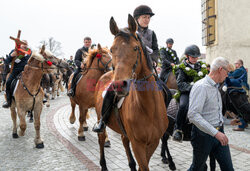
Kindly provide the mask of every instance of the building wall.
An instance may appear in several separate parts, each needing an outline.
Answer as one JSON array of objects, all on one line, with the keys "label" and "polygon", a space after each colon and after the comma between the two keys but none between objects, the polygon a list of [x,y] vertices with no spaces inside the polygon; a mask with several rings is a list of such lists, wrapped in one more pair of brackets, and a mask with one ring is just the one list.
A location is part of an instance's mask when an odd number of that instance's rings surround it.
[{"label": "building wall", "polygon": [[248,82],[250,82],[250,0],[216,0],[216,11],[217,15],[216,24],[216,39],[215,44],[207,47],[206,55],[206,59],[207,63],[211,63],[211,62],[215,57],[222,56],[226,58],[233,63],[238,59],[242,59],[244,62],[244,66],[249,69],[248,76]]}]

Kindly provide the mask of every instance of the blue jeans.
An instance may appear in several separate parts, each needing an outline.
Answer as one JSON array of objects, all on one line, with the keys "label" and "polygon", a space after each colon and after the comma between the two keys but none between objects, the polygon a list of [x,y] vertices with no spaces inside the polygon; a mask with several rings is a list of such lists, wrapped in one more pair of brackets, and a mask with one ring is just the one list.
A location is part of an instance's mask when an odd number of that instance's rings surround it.
[{"label": "blue jeans", "polygon": [[[214,137],[210,136],[210,135],[205,133],[200,130],[195,126],[193,126],[191,136],[191,143],[193,147],[193,160],[191,165],[189,169],[189,171],[202,171],[206,170],[206,161],[210,153],[212,152],[212,153],[219,164],[220,166],[221,171],[234,171],[230,153],[229,146],[222,146],[220,142]],[[224,132],[223,128],[219,130],[224,133]]]},{"label": "blue jeans", "polygon": [[244,128],[243,129],[246,127],[246,123],[243,118],[240,118],[240,121],[242,125],[237,126],[240,128]]}]

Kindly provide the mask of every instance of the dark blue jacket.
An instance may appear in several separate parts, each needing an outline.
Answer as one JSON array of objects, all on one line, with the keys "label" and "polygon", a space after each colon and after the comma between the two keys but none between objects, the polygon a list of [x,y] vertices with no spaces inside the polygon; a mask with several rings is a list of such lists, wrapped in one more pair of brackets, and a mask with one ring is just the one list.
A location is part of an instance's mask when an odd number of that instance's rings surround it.
[{"label": "dark blue jacket", "polygon": [[245,86],[249,91],[249,86],[247,82],[247,72],[245,68],[243,67],[245,66],[241,66],[241,67],[237,69],[233,72],[228,74],[228,77],[231,79],[239,79],[239,82],[240,80],[242,86]]},{"label": "dark blue jacket", "polygon": [[[17,61],[17,60],[19,57],[17,57],[15,62],[14,63],[13,71],[11,72],[15,73],[13,72],[17,73],[20,72],[24,70],[24,66],[27,64],[28,60],[30,57],[30,55],[26,55],[24,56],[21,58],[20,58],[20,62]],[[12,50],[9,55],[6,59],[6,64],[11,64],[11,63],[13,59],[14,58],[10,55],[15,51],[13,50]]]},{"label": "dark blue jacket", "polygon": [[75,59],[74,60],[75,64],[79,69],[81,67],[81,63],[83,60],[83,53],[86,52],[88,53],[88,47],[84,47],[84,45],[82,48],[78,49],[75,55]]}]

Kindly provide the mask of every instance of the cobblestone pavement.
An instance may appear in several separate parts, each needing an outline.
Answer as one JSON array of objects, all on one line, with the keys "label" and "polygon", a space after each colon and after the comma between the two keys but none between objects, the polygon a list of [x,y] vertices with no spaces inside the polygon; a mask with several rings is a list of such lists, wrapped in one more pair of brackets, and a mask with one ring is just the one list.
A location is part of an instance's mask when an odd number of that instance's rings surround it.
[{"label": "cobblestone pavement", "polygon": [[[89,131],[85,132],[86,141],[82,142],[78,141],[77,136],[77,132],[79,124],[77,119],[74,124],[69,124],[69,117],[71,109],[68,97],[62,95],[55,100],[51,101],[51,107],[49,108],[44,107],[41,117],[41,136],[44,141],[45,149],[36,149],[33,141],[35,134],[33,123],[28,123],[28,117],[27,120],[27,128],[25,136],[17,139],[12,139],[12,122],[9,109],[4,109],[0,107],[1,112],[0,119],[0,170],[74,170],[100,170],[99,163],[99,147],[96,133],[91,131],[93,125],[96,121],[95,111],[93,109],[89,110],[90,118],[88,119]],[[226,135],[229,137],[230,149],[235,170],[244,171],[250,170],[250,128],[243,132],[232,132],[232,126],[225,125],[225,129]],[[124,149],[120,139],[120,135],[108,129],[109,138],[111,142],[111,148],[105,148],[105,152],[108,170],[129,170],[128,164]],[[169,147],[178,171],[187,170],[192,162],[192,148],[189,142],[177,143],[170,140],[169,143]],[[160,151],[161,142],[150,161],[150,169],[158,171],[165,170],[169,170],[168,166],[161,162]],[[3,96],[1,93],[0,98],[0,105],[3,101]],[[78,118],[78,107],[76,113],[76,117]],[[217,170],[220,170],[217,163]]]}]

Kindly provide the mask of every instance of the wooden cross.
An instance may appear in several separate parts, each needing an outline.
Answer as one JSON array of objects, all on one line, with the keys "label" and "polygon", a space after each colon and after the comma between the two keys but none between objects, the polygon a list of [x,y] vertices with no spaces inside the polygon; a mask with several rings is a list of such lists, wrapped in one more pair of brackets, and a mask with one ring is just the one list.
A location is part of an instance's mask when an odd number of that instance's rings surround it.
[{"label": "wooden cross", "polygon": [[17,53],[17,56],[13,57],[11,65],[10,73],[12,73],[13,67],[14,67],[14,63],[16,59],[16,57],[20,55],[20,51],[19,53],[18,48],[20,48],[21,44],[27,45],[28,44],[20,40],[21,32],[21,30],[18,30],[17,38],[15,38],[11,36],[10,35],[10,39],[14,40],[15,42],[15,49]]}]

